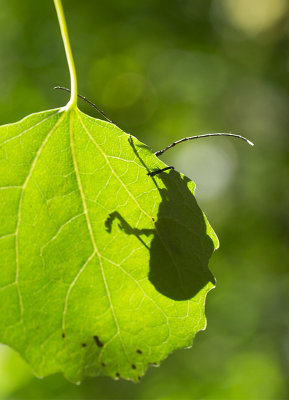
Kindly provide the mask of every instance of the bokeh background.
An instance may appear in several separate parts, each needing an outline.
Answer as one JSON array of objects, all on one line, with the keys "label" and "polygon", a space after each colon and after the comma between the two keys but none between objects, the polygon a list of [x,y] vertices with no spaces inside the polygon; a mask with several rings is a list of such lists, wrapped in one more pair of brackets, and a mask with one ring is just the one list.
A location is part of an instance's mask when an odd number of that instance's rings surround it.
[{"label": "bokeh background", "polygon": [[[219,236],[221,247],[212,257],[210,267],[217,279],[217,288],[208,295],[206,310],[208,322],[207,330],[198,334],[192,348],[174,353],[158,368],[150,368],[140,384],[102,378],[86,379],[79,387],[69,383],[60,375],[38,380],[19,356],[5,346],[0,346],[0,399],[192,399],[289,399],[289,274],[288,193],[289,159],[288,155],[289,101],[289,0],[124,0],[93,1],[63,0],[78,74],[79,92],[97,104],[124,130],[136,136],[156,151],[184,136],[212,132],[232,132],[246,136],[256,143],[253,148],[238,140],[227,138],[214,138],[184,143],[166,153],[163,160],[188,176],[197,183],[196,198]],[[0,0],[0,124],[16,121],[30,113],[65,105],[68,93],[52,91],[55,85],[69,86],[69,78],[53,1],[17,0]],[[91,115],[99,117],[86,103],[79,102],[80,108]]]}]

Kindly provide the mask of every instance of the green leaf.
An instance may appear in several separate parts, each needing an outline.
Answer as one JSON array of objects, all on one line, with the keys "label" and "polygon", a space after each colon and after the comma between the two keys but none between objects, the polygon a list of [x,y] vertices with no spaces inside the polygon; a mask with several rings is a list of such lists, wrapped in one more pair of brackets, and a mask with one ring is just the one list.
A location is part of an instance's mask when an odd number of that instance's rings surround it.
[{"label": "green leaf", "polygon": [[78,382],[85,376],[102,374],[136,380],[140,379],[149,364],[158,363],[175,349],[190,346],[196,332],[205,328],[204,306],[206,294],[214,285],[214,279],[208,268],[208,260],[219,242],[193,197],[194,183],[176,171],[167,171],[151,177],[146,173],[165,166],[148,147],[110,123],[94,119],[73,108],[68,111],[58,109],[31,115],[19,122],[0,127],[0,341],[16,349],[31,366],[38,377],[61,371],[70,380]]}]

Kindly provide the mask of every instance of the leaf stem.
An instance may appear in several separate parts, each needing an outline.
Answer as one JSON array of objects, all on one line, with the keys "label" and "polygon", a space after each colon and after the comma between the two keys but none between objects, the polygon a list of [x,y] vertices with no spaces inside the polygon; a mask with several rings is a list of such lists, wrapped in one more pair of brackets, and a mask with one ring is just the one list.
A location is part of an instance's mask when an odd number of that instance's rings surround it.
[{"label": "leaf stem", "polygon": [[63,9],[61,0],[54,0],[54,3],[56,10],[59,23],[63,42],[65,50],[67,60],[70,74],[71,86],[71,96],[69,101],[65,108],[66,111],[72,108],[77,106],[77,80],[75,66],[71,49],[67,28],[65,17]]}]

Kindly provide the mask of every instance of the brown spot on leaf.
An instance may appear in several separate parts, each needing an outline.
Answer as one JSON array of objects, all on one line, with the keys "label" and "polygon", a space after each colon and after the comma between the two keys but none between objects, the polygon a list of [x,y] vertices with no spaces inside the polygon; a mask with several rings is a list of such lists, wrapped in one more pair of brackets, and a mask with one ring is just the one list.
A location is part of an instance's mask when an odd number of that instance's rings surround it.
[{"label": "brown spot on leaf", "polygon": [[131,367],[132,369],[136,369],[136,368],[135,364],[132,364]]},{"label": "brown spot on leaf", "polygon": [[139,349],[138,349],[135,351],[139,354],[142,354],[142,351]]},{"label": "brown spot on leaf", "polygon": [[98,337],[99,336],[94,335],[96,336],[93,336],[93,338],[98,347],[103,347],[104,344],[102,343]]}]

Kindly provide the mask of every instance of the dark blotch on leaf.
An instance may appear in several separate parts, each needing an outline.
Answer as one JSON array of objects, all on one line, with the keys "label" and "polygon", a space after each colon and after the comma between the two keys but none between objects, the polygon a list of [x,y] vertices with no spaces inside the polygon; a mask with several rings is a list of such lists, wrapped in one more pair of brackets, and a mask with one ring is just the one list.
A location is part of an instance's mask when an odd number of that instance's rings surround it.
[{"label": "dark blotch on leaf", "polygon": [[136,367],[133,363],[131,366],[132,369],[136,369]]},{"label": "dark blotch on leaf", "polygon": [[116,378],[119,378],[120,376],[120,374],[118,372],[115,374]]},{"label": "dark blotch on leaf", "polygon": [[139,354],[142,354],[142,351],[139,349],[138,349],[135,351]]},{"label": "dark blotch on leaf", "polygon": [[103,361],[101,364],[102,367],[106,367],[106,365]]},{"label": "dark blotch on leaf", "polygon": [[88,345],[86,343],[82,343],[82,347],[86,347]]},{"label": "dark blotch on leaf", "polygon": [[66,335],[65,333],[62,333],[62,337],[63,339],[67,336]]},{"label": "dark blotch on leaf", "polygon": [[103,344],[98,337],[99,336],[94,335],[96,336],[93,336],[93,338],[98,347],[103,347]]}]

